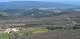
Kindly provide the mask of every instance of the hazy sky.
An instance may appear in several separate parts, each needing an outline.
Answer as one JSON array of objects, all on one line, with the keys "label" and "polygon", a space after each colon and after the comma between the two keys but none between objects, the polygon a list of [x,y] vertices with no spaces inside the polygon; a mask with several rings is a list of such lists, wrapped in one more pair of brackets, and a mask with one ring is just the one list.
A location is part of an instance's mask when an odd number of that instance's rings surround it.
[{"label": "hazy sky", "polygon": [[69,2],[80,2],[80,0],[0,0],[0,2],[4,2],[11,1],[45,1],[56,2],[66,2],[64,1]]}]

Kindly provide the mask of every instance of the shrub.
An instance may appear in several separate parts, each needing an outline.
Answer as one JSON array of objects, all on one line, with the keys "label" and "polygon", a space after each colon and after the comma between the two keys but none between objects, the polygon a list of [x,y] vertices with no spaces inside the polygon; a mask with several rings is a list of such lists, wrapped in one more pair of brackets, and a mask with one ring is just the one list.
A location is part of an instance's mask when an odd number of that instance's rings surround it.
[{"label": "shrub", "polygon": [[79,26],[76,26],[72,27],[72,29],[80,29],[80,27]]}]

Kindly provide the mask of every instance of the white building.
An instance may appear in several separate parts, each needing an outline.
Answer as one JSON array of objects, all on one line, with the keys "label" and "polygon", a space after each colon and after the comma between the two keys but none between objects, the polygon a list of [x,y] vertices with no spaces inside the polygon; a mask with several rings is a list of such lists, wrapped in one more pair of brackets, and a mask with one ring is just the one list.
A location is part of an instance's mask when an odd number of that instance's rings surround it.
[{"label": "white building", "polygon": [[15,32],[19,31],[17,28],[9,28],[4,31],[5,32],[11,33],[9,32],[13,31]]}]

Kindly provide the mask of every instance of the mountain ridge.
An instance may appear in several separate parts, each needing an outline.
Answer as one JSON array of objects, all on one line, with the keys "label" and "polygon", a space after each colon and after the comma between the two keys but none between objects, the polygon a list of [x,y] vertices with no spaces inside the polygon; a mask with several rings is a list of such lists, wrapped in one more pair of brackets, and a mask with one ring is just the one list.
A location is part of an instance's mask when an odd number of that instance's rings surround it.
[{"label": "mountain ridge", "polygon": [[1,10],[3,8],[12,8],[12,9],[16,8],[14,9],[19,8],[17,9],[22,8],[44,8],[47,7],[45,8],[56,7],[60,8],[65,7],[69,7],[67,8],[71,7],[69,8],[73,7],[77,7],[76,6],[68,4],[62,3],[51,2],[47,2],[37,1],[14,1],[10,2],[0,2],[0,6]]}]

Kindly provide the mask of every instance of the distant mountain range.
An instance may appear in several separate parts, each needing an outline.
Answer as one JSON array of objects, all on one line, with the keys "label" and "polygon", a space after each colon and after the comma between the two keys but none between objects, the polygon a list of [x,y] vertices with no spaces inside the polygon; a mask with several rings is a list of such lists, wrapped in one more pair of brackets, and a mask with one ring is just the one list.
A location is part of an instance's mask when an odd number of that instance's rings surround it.
[{"label": "distant mountain range", "polygon": [[[56,2],[41,2],[41,1],[13,1],[13,2],[0,2],[0,17],[5,17],[5,16],[9,16],[10,18],[11,16],[16,17],[16,16],[25,16],[25,17],[28,16],[28,17],[49,17],[49,16],[57,16],[65,13],[68,13],[64,11],[68,11],[64,9],[63,11],[62,9],[58,9],[58,8],[66,8],[66,9],[69,9],[68,12],[71,12],[71,9],[68,8],[77,8],[79,6],[71,5],[71,4],[60,3],[58,2],[57,4]],[[55,9],[52,9],[52,8],[55,8]],[[46,10],[45,8],[47,8]],[[44,10],[45,9],[45,10]]]},{"label": "distant mountain range", "polygon": [[77,7],[77,6],[69,4],[64,3],[60,3],[56,2],[58,3],[54,2],[48,2],[36,1],[14,1],[12,2],[0,2],[0,9],[19,9],[32,8],[55,8],[53,7],[60,8],[73,8]]}]

